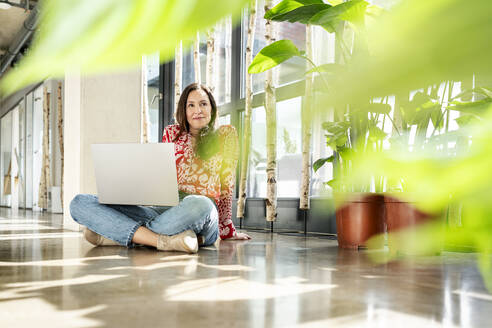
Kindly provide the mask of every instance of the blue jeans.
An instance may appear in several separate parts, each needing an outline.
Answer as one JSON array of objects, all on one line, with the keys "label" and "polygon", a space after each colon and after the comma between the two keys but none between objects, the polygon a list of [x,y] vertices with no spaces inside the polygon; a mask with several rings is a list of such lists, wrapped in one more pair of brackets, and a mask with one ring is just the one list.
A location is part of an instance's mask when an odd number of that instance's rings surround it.
[{"label": "blue jeans", "polygon": [[86,194],[79,194],[70,202],[70,212],[73,219],[78,223],[99,234],[124,246],[134,247],[132,240],[135,232],[139,227],[143,226],[158,234],[169,235],[174,235],[187,230],[192,230],[205,238],[204,246],[211,245],[218,239],[218,213],[215,205],[212,200],[204,196],[190,195],[183,198],[177,206],[171,207],[151,207],[131,205],[108,205],[99,203],[97,196]]}]

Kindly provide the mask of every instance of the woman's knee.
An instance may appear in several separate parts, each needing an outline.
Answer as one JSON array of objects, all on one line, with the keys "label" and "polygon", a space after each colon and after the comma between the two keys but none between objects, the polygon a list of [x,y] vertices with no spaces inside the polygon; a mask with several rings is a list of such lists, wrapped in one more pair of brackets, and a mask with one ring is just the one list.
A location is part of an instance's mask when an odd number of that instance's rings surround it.
[{"label": "woman's knee", "polygon": [[186,205],[193,209],[193,212],[197,214],[197,219],[200,219],[204,217],[208,217],[213,220],[217,220],[217,210],[215,205],[211,199],[205,196],[196,195],[187,196],[184,200],[189,204]]},{"label": "woman's knee", "polygon": [[97,202],[97,197],[93,195],[85,194],[77,194],[72,200],[69,207],[70,209],[70,213],[73,219],[77,222],[79,222],[79,218],[81,213],[87,208],[87,206],[95,201]]}]

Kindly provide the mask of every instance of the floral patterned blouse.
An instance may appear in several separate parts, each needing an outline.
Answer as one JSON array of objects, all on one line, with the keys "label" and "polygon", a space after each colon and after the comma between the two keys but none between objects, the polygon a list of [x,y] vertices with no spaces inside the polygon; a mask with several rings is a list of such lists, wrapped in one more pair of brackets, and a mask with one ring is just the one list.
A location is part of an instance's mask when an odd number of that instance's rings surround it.
[{"label": "floral patterned blouse", "polygon": [[219,219],[219,230],[221,239],[231,238],[237,233],[231,218],[232,214],[232,198],[234,190],[236,168],[239,154],[238,137],[237,133],[234,127],[230,125],[221,126],[218,130],[218,134],[220,142],[220,148],[219,152],[207,160],[202,160],[194,153],[193,148],[195,140],[190,133],[184,133],[175,141],[174,141],[180,130],[179,125],[168,125],[163,132],[163,142],[174,142],[175,146],[176,165],[179,190],[186,193],[204,195],[215,200],[218,209]]}]

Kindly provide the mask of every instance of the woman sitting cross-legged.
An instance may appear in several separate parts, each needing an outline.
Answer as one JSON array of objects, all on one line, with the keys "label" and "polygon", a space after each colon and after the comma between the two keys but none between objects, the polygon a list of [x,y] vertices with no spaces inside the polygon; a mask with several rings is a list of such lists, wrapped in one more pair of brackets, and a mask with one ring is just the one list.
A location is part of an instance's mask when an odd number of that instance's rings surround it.
[{"label": "woman sitting cross-legged", "polygon": [[215,100],[207,87],[194,83],[185,88],[179,100],[176,116],[178,124],[167,126],[163,133],[163,142],[173,142],[175,147],[178,186],[180,193],[180,203],[173,207],[159,207],[128,205],[110,205],[100,204],[96,196],[84,194],[77,195],[70,204],[70,211],[74,220],[84,226],[84,237],[94,245],[119,245],[131,247],[137,244],[152,246],[160,250],[171,250],[196,253],[199,245],[208,246],[221,239],[251,239],[247,234],[237,232],[231,219],[232,195],[234,190],[235,176],[238,154],[238,136],[233,126],[221,126],[218,130],[214,129],[217,112]]}]

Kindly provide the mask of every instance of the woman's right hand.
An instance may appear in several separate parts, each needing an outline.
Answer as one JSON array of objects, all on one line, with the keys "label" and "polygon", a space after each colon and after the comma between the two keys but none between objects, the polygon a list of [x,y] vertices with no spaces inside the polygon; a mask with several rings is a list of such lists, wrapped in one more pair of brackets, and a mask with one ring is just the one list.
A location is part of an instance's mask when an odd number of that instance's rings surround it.
[{"label": "woman's right hand", "polygon": [[249,235],[245,233],[235,231],[235,235],[228,239],[235,240],[248,240],[252,239]]}]

